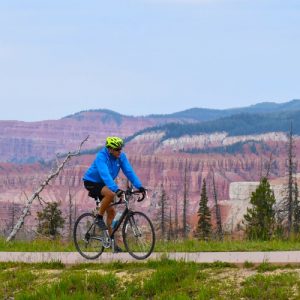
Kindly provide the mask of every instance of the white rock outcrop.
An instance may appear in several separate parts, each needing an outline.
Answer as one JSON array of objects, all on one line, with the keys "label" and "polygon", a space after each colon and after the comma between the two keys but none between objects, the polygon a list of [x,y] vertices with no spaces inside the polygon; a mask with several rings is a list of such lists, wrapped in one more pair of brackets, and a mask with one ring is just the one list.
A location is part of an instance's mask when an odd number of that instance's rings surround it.
[{"label": "white rock outcrop", "polygon": [[[250,201],[252,193],[255,191],[259,184],[259,182],[231,182],[229,188],[229,200],[225,200],[220,202],[223,207],[228,209],[228,213],[226,217],[223,221],[224,225],[224,228],[228,231],[232,232],[238,229],[239,226],[243,226],[242,222],[247,211],[247,207],[250,207]],[[274,193],[276,199],[276,203],[280,202],[286,197],[287,193],[287,179],[282,178],[281,180],[273,180],[275,181],[270,180],[270,186]],[[297,177],[298,184],[300,184],[300,174],[297,174],[296,179]]]},{"label": "white rock outcrop", "polygon": [[274,132],[262,134],[252,135],[232,136],[228,136],[228,133],[224,132],[217,132],[210,134],[187,135],[177,138],[171,138],[164,140],[157,151],[161,150],[165,148],[172,148],[173,151],[178,151],[184,149],[189,149],[196,148],[200,149],[208,147],[215,147],[228,146],[239,142],[254,141],[265,141],[263,142],[272,141],[281,141],[286,142],[287,138],[286,134],[281,132]]}]

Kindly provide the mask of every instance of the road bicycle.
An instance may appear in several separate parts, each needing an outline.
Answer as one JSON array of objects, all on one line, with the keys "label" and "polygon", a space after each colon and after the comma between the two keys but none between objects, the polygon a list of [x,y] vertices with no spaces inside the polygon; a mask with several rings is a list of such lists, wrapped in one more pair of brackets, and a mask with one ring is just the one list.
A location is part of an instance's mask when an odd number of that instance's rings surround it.
[{"label": "road bicycle", "polygon": [[146,194],[142,194],[141,192],[128,188],[121,196],[117,202],[110,205],[113,206],[124,206],[121,216],[113,228],[111,235],[110,235],[108,230],[102,230],[95,224],[95,220],[100,202],[99,198],[95,198],[96,202],[96,208],[93,213],[89,212],[82,214],[76,221],[74,227],[73,236],[76,249],[81,255],[87,259],[96,259],[103,253],[104,249],[112,248],[112,252],[115,252],[115,233],[121,226],[123,223],[122,232],[122,238],[126,249],[130,255],[136,259],[141,260],[150,256],[154,248],[155,242],[155,233],[153,225],[150,219],[142,212],[130,210],[129,202],[135,199],[134,195],[142,195],[137,199],[137,203],[143,200]]}]

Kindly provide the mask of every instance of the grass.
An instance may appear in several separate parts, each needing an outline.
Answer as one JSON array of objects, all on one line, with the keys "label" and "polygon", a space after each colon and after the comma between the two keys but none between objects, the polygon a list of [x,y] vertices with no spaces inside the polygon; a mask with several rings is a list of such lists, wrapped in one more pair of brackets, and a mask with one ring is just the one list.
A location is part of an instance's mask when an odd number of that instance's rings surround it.
[{"label": "grass", "polygon": [[[300,239],[281,240],[277,239],[269,241],[259,241],[237,240],[232,240],[228,239],[223,241],[201,241],[194,239],[190,239],[184,241],[180,240],[176,241],[157,241],[155,247],[155,252],[210,252],[208,251],[217,252],[239,251],[243,252],[248,251],[283,251],[300,250]],[[46,251],[55,252],[69,252],[76,251],[73,242],[66,242],[58,240],[51,241],[47,240],[41,240],[37,239],[32,241],[22,241],[16,240],[7,243],[4,238],[0,238],[0,251],[25,252],[42,252]]]},{"label": "grass", "polygon": [[[243,287],[241,295],[247,299],[267,300],[272,299],[278,299],[276,300],[285,299],[299,299],[299,275],[289,272],[291,273],[273,274],[267,275],[258,274],[246,279],[243,283]],[[295,290],[298,290],[296,295]]]},{"label": "grass", "polygon": [[65,252],[65,251],[69,252],[76,251],[75,248],[74,244],[71,242],[65,242],[58,240],[35,239],[36,240],[28,241],[15,240],[8,242],[6,242],[4,238],[0,238],[0,251],[15,252],[42,252],[46,251],[53,252]]},{"label": "grass", "polygon": [[218,252],[239,251],[243,252],[248,251],[277,251],[300,250],[300,240],[279,240],[279,239],[268,241],[260,241],[238,240],[211,241],[201,241],[194,239],[184,241],[164,242],[158,241],[156,244],[155,251],[160,252],[201,252]]},{"label": "grass", "polygon": [[[229,299],[300,299],[300,266],[292,269],[284,266],[276,266],[276,270],[265,264],[251,269],[242,267],[238,268],[233,265],[221,263],[205,264],[198,264],[193,262],[173,261],[165,258],[160,261],[148,261],[143,264],[137,263],[83,264],[71,266],[65,266],[61,264],[46,264],[0,263],[0,299],[9,299],[9,298],[22,300],[45,299],[139,299]],[[262,274],[260,270],[265,270]]]}]

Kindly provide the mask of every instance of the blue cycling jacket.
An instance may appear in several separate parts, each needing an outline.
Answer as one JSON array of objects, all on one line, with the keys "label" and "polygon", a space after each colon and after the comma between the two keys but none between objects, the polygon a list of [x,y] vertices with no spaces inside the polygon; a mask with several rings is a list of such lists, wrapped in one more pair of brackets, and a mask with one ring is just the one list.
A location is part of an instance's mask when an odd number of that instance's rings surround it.
[{"label": "blue cycling jacket", "polygon": [[94,161],[84,175],[82,180],[86,180],[102,184],[104,183],[111,191],[116,192],[119,188],[114,181],[118,174],[121,168],[126,176],[138,190],[142,185],[139,179],[136,175],[125,154],[122,152],[119,158],[115,158],[112,154],[110,154],[107,148],[104,148],[100,151],[99,151]]}]

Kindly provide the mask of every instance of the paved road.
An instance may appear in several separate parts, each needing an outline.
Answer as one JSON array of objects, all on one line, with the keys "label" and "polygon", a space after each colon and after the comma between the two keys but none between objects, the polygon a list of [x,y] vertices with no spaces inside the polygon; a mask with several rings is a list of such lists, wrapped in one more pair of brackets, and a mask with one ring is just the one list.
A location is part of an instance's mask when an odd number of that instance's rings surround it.
[{"label": "paved road", "polygon": [[[207,263],[211,263],[216,261],[229,262],[229,263],[242,264],[245,262],[251,262],[256,264],[264,262],[283,264],[300,264],[300,251],[274,251],[270,252],[207,252],[185,253],[170,253],[166,254],[160,253],[153,253],[147,260],[154,260],[159,259],[163,256],[166,256],[171,259],[188,261],[192,261],[200,263],[206,262]],[[0,252],[0,261],[3,262],[11,261],[26,262],[43,262],[60,261],[65,264],[90,263],[88,262],[100,263],[104,263],[116,261],[127,262],[137,261],[127,253],[120,253],[116,254],[110,253],[103,253],[97,260],[88,260],[82,257],[76,252]]]}]

